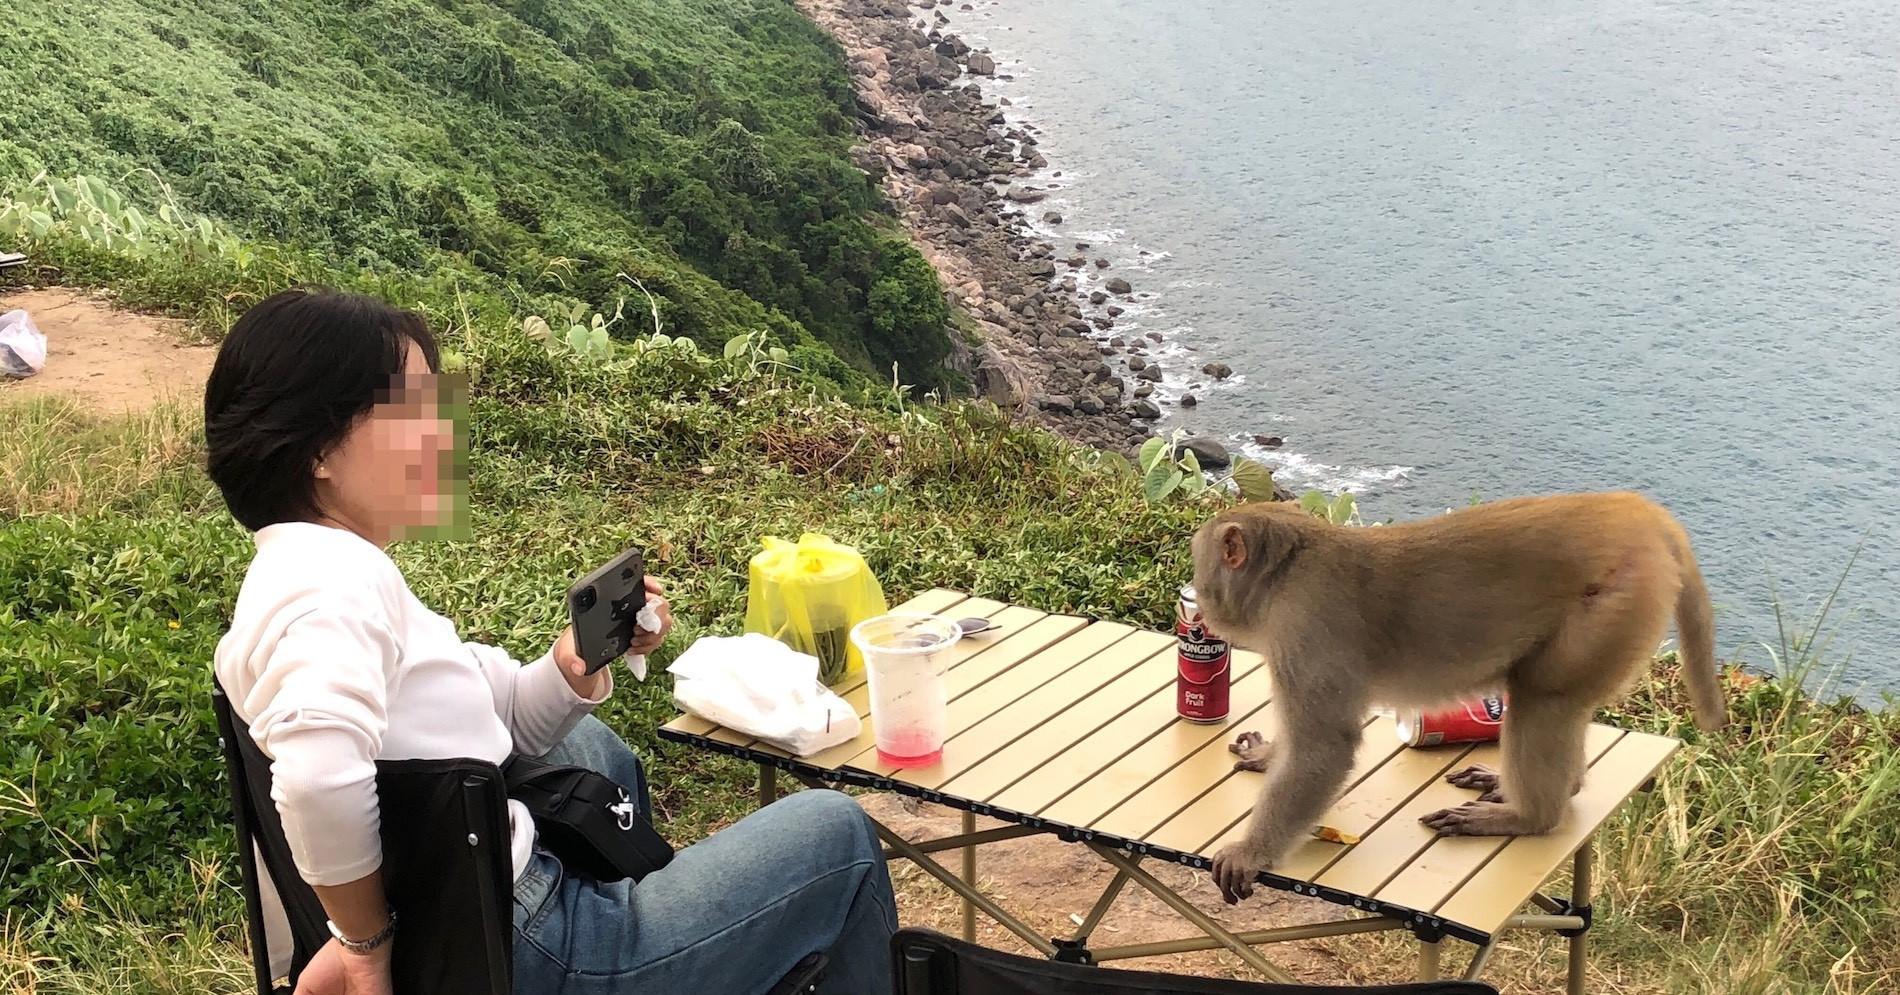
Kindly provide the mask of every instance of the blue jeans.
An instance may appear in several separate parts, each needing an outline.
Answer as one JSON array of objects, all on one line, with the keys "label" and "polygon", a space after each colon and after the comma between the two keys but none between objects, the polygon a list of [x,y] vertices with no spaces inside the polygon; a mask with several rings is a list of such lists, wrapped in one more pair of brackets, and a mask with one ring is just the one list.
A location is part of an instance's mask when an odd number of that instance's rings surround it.
[{"label": "blue jeans", "polygon": [[[639,881],[599,882],[567,875],[557,860],[537,844],[531,862],[515,888],[514,990],[519,995],[632,995],[636,993],[699,992],[762,995],[808,953],[821,950],[830,958],[818,991],[827,995],[887,995],[893,990],[889,942],[898,925],[891,883],[871,821],[850,797],[832,790],[807,790],[791,794],[676,854],[669,865]],[[629,789],[644,816],[651,816],[645,774],[634,752],[597,718],[589,716],[543,759],[595,770]]]}]

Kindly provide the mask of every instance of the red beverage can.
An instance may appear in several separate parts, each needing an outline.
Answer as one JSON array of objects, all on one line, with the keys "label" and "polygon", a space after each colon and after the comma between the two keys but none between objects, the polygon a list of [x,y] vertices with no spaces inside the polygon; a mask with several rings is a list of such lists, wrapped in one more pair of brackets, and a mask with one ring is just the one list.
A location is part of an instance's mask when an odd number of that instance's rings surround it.
[{"label": "red beverage can", "polygon": [[1181,587],[1176,626],[1178,644],[1177,713],[1191,722],[1211,723],[1225,720],[1230,709],[1231,648],[1229,643],[1209,630],[1198,606],[1192,585]]},{"label": "red beverage can", "polygon": [[1394,720],[1400,740],[1408,746],[1416,747],[1494,741],[1499,739],[1503,715],[1505,711],[1505,698],[1500,695],[1486,695],[1442,710],[1428,713],[1420,710],[1399,713]]}]

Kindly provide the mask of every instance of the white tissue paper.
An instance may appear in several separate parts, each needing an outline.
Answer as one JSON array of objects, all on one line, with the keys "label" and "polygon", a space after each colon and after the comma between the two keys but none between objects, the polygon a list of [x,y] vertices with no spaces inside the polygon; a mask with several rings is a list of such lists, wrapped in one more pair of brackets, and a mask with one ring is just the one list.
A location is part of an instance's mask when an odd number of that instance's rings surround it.
[{"label": "white tissue paper", "polygon": [[667,668],[676,679],[673,698],[681,708],[704,719],[753,736],[802,757],[858,737],[862,722],[852,707],[818,680],[819,660],[758,632],[735,637],[701,636]]},{"label": "white tissue paper", "polygon": [[[654,600],[650,597],[636,615],[635,624],[637,630],[652,633],[660,631],[662,623],[653,606]],[[629,654],[625,658],[636,679],[643,682],[647,674],[647,660],[645,654]]]}]

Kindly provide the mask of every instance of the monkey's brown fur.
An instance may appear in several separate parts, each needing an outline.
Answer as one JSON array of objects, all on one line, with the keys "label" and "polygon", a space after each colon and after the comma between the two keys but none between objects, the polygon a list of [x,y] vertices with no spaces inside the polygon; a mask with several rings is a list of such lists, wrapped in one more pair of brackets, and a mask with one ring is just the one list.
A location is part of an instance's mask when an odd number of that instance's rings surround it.
[{"label": "monkey's brown fur", "polygon": [[1725,722],[1725,704],[1718,684],[1709,599],[1686,534],[1669,512],[1636,493],[1603,493],[1509,499],[1402,524],[1373,527],[1333,526],[1290,502],[1248,503],[1221,513],[1197,530],[1192,545],[1197,602],[1214,632],[1265,657],[1272,676],[1277,742],[1245,741],[1234,751],[1268,775],[1243,840],[1215,854],[1214,876],[1229,904],[1251,894],[1256,871],[1270,868],[1322,817],[1353,765],[1367,711],[1372,705],[1433,708],[1491,689],[1509,695],[1501,732],[1502,771],[1474,768],[1449,775],[1451,783],[1488,791],[1484,798],[1421,819],[1439,832],[1456,835],[1533,835],[1551,830],[1583,780],[1585,730],[1597,706],[1620,695],[1647,666],[1674,616],[1683,672],[1699,727],[1713,731]]}]

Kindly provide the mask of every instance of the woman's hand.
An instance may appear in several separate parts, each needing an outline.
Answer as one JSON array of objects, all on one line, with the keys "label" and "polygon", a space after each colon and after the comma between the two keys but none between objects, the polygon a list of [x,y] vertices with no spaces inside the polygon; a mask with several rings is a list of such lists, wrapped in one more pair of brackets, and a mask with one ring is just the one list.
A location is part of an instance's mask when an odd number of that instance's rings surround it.
[{"label": "woman's hand", "polygon": [[390,967],[393,943],[386,943],[368,954],[354,954],[345,950],[333,939],[320,948],[300,974],[293,995],[393,995]]},{"label": "woman's hand", "polygon": [[[605,668],[590,676],[586,672],[586,663],[577,653],[573,628],[570,624],[557,639],[551,652],[559,669],[577,695],[590,700],[599,697],[606,678]],[[636,626],[626,655],[646,655],[659,647],[674,625],[670,605],[663,594],[663,587],[657,579],[649,576],[644,579],[649,604],[660,621],[659,631],[649,632]]]},{"label": "woman's hand", "polygon": [[646,655],[659,647],[673,626],[673,621],[670,604],[664,596],[662,583],[652,576],[646,576],[644,581],[649,603],[660,620],[661,624],[659,631],[650,633],[637,627],[628,654]]}]

